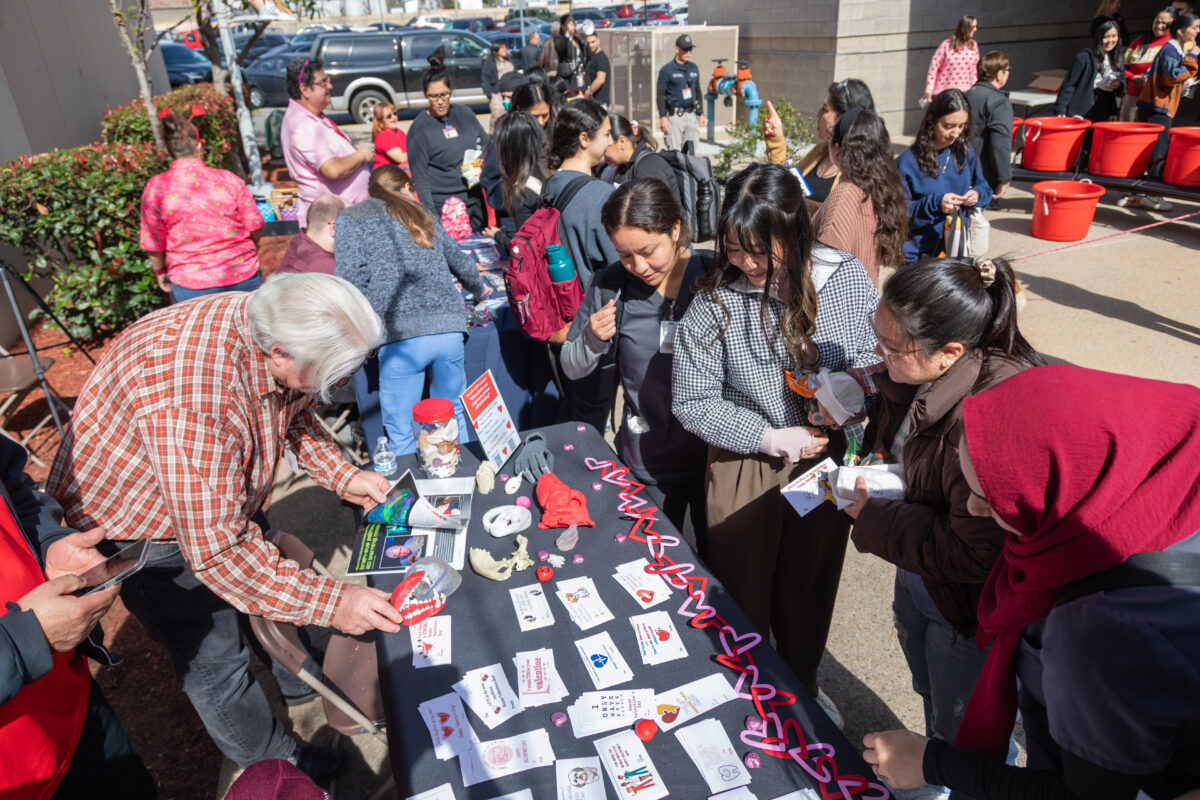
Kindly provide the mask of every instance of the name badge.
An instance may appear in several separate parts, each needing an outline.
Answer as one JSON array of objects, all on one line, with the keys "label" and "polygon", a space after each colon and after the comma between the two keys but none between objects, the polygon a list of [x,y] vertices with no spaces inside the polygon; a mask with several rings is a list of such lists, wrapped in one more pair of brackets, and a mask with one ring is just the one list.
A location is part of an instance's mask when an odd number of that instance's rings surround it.
[{"label": "name badge", "polygon": [[687,87],[682,90],[682,98],[685,100],[692,100],[693,96],[692,88]]},{"label": "name badge", "polygon": [[676,321],[660,321],[659,352],[666,354],[673,354],[678,322]]},{"label": "name badge", "polygon": [[443,132],[444,138],[449,139],[456,138],[458,137],[458,133],[455,127],[451,125],[443,127]]}]

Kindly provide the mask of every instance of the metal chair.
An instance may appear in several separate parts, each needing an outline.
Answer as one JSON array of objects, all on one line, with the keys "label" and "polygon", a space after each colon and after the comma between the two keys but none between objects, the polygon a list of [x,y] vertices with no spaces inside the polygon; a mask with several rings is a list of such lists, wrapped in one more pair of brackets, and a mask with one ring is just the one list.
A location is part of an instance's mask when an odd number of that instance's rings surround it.
[{"label": "metal chair", "polygon": [[[53,365],[54,361],[51,357],[40,357],[36,367],[31,356],[23,354],[12,355],[0,347],[0,395],[8,395],[0,405],[0,432],[16,440],[6,428],[12,415],[31,391],[39,386],[38,367],[44,372]],[[18,440],[22,446],[27,446],[28,442],[48,423],[54,419],[53,414],[48,412],[24,437]],[[47,385],[43,389],[48,403],[55,405],[69,418],[70,410]],[[44,466],[44,462],[29,450],[30,459],[39,466]]]},{"label": "metal chair", "polygon": [[[296,626],[250,615],[250,627],[257,641],[270,656],[316,691],[321,697],[326,719],[332,728],[348,737],[367,732],[387,746],[387,739],[383,729],[386,719],[380,688],[376,648],[373,634],[353,637],[334,631],[326,647],[324,663],[319,671],[302,643]],[[287,559],[296,561],[302,568],[311,568],[328,577],[330,573],[316,560],[313,551],[293,534],[272,529],[266,535]],[[394,776],[390,777],[371,799],[382,797],[394,785]]]}]

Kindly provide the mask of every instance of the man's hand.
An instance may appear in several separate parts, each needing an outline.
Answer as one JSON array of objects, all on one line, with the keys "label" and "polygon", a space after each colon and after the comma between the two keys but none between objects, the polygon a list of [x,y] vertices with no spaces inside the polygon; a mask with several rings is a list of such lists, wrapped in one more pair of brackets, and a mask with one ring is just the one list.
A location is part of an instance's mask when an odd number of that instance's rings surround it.
[{"label": "man's hand", "polygon": [[390,482],[382,474],[369,470],[360,470],[349,483],[342,497],[346,501],[360,505],[363,509],[368,511],[386,500],[387,493],[390,489]]},{"label": "man's hand", "polygon": [[701,113],[698,117],[698,128],[703,129],[707,127],[707,117]]},{"label": "man's hand", "polygon": [[167,294],[172,293],[173,287],[166,273],[156,275],[157,283],[161,291]]},{"label": "man's hand", "polygon": [[333,627],[349,635],[359,635],[371,630],[379,630],[390,633],[399,631],[400,613],[390,605],[388,594],[374,588],[358,585],[346,584],[343,588],[343,594],[331,623]]},{"label": "man's hand", "polygon": [[668,116],[661,116],[660,119],[660,130],[664,135],[670,132],[670,122]]},{"label": "man's hand", "polygon": [[766,104],[768,112],[765,122],[764,131],[765,138],[773,138],[783,135],[783,124],[781,118],[770,100],[766,100]]},{"label": "man's hand", "polygon": [[85,581],[77,575],[65,575],[36,587],[18,600],[20,608],[34,613],[52,650],[59,653],[68,651],[83,641],[113,603],[119,591],[119,585],[81,597],[76,597],[71,593],[84,587]]},{"label": "man's hand", "polygon": [[923,769],[923,756],[929,740],[924,736],[905,730],[895,730],[884,732],[866,734],[863,738],[865,749],[863,753],[864,760],[873,767],[876,775],[887,780],[890,785],[897,789],[914,789],[926,784]]},{"label": "man's hand", "polygon": [[73,533],[52,543],[46,553],[44,572],[48,580],[54,580],[65,575],[79,575],[106,559],[95,547],[105,538],[105,531],[100,528],[94,528],[88,531]]},{"label": "man's hand", "polygon": [[615,299],[611,300],[590,316],[589,321],[589,326],[592,332],[599,340],[607,342],[616,334],[616,318]]}]

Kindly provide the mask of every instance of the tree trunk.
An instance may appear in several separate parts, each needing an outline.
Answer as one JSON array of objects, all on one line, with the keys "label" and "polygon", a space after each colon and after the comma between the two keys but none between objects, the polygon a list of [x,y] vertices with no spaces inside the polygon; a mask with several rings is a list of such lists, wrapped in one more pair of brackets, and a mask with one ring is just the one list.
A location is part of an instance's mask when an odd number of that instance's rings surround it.
[{"label": "tree trunk", "polygon": [[123,46],[129,56],[136,75],[141,96],[147,112],[155,142],[158,147],[165,149],[166,145],[161,120],[158,116],[153,97],[152,81],[143,49],[146,32],[144,26],[138,25],[135,33],[138,38],[136,42],[131,34],[125,14],[120,7],[120,0],[108,0],[113,19]]}]

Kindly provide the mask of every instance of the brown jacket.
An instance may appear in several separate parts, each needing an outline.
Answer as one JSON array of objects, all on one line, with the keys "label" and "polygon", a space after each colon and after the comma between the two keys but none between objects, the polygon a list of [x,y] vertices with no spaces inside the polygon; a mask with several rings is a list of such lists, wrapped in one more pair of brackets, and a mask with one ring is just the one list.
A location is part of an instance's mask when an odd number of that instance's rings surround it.
[{"label": "brown jacket", "polygon": [[992,519],[971,516],[966,509],[970,491],[961,471],[958,446],[962,431],[961,400],[1021,371],[1025,367],[1000,357],[989,359],[983,380],[977,387],[982,361],[978,353],[962,356],[925,394],[913,401],[917,386],[894,383],[884,373],[875,379],[881,395],[866,435],[867,447],[889,446],[906,415],[913,416],[913,428],[905,448],[906,501],[869,500],[853,526],[852,539],[860,551],[872,553],[922,577],[938,609],[956,630],[973,637],[977,624],[977,607],[983,585],[1003,545],[1005,533]]}]

